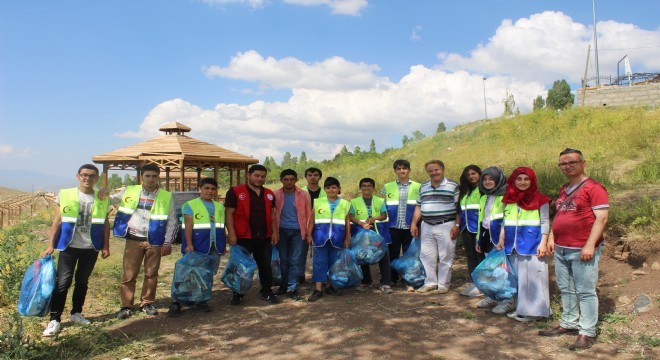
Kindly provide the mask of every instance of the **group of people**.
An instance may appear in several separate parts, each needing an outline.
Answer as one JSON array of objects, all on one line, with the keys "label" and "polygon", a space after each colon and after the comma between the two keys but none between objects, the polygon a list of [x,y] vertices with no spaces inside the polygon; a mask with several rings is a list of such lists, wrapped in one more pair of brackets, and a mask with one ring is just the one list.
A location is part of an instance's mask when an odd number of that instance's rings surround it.
[{"label": "group of people", "polygon": [[[384,185],[381,197],[375,195],[376,183],[372,178],[362,178],[358,184],[361,195],[349,201],[341,197],[341,186],[338,178],[326,177],[321,188],[322,171],[316,167],[305,170],[306,187],[297,187],[298,175],[292,168],[280,173],[282,187],[274,191],[263,186],[267,179],[268,169],[259,163],[250,167],[244,184],[232,187],[226,193],[224,204],[217,202],[218,186],[214,179],[202,179],[199,185],[200,197],[183,204],[182,253],[198,252],[209,255],[212,273],[216,274],[226,245],[243,247],[253,255],[259,273],[260,297],[270,303],[277,303],[283,294],[295,301],[304,301],[297,287],[305,281],[306,262],[311,247],[313,291],[306,300],[312,302],[338,292],[329,282],[328,271],[338,257],[340,250],[350,246],[351,235],[362,228],[377,231],[389,249],[378,263],[380,282],[376,288],[386,294],[393,293],[392,286],[401,283],[411,292],[443,294],[449,292],[456,242],[460,235],[465,247],[469,274],[494,249],[505,251],[518,279],[517,298],[499,302],[485,296],[476,306],[525,322],[550,316],[548,256],[554,254],[557,283],[562,299],[562,322],[557,327],[539,332],[543,336],[579,334],[571,349],[587,349],[595,342],[598,307],[596,292],[599,259],[604,247],[603,235],[608,213],[608,195],[603,186],[585,175],[586,162],[580,150],[566,149],[560,153],[558,166],[568,180],[555,203],[557,213],[551,226],[549,216],[550,198],[539,192],[535,172],[529,167],[517,167],[508,178],[500,168],[493,166],[482,170],[473,164],[465,168],[458,183],[445,178],[445,164],[439,160],[428,160],[423,166],[430,180],[423,183],[412,181],[410,161],[397,159],[392,166],[397,179]],[[103,258],[108,257],[110,227],[107,217],[109,204],[119,204],[113,228],[113,236],[125,238],[119,319],[126,319],[132,315],[136,280],[143,263],[145,272],[139,306],[146,315],[158,315],[154,302],[161,256],[169,255],[178,227],[171,193],[158,187],[160,169],[152,164],[141,168],[141,185],[128,186],[120,193],[108,196],[106,190],[93,190],[99,174],[95,165],[85,164],[78,170],[79,187],[61,190],[58,197],[59,210],[52,224],[50,242],[44,254],[59,250],[57,287],[52,298],[50,320],[42,335],[51,336],[58,334],[67,293],[75,276],[71,322],[89,324],[82,314],[88,280],[100,252]],[[414,236],[420,240],[420,259],[426,274],[424,285],[414,290],[389,264],[408,250]],[[271,254],[273,245],[279,250],[282,280],[275,292],[271,268]],[[212,311],[207,303],[182,303],[173,297],[168,316],[180,316],[183,306],[193,306],[202,311]],[[356,290],[363,291],[372,287],[370,266],[362,265],[363,278]],[[460,293],[469,297],[483,296],[478,288],[470,282]],[[229,304],[240,305],[245,294],[234,292]]]}]

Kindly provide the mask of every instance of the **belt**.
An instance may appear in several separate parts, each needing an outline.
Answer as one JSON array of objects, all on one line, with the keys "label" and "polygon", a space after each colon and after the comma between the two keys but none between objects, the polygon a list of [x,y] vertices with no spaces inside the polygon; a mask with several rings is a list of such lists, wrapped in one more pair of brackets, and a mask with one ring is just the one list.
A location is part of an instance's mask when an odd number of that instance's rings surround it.
[{"label": "belt", "polygon": [[137,236],[127,233],[126,238],[127,240],[131,240],[135,241],[144,242],[148,240],[146,237],[141,237]]},{"label": "belt", "polygon": [[426,220],[422,220],[426,223],[430,225],[438,225],[443,224],[449,222],[455,221],[455,219],[445,219],[447,220],[442,220],[435,222],[431,222]]}]

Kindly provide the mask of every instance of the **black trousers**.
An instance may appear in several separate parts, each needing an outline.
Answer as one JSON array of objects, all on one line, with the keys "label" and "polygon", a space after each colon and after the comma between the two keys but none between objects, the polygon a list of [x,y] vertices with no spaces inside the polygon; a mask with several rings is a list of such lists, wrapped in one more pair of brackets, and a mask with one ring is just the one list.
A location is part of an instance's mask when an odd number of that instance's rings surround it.
[{"label": "black trousers", "polygon": [[[392,284],[391,277],[391,272],[390,259],[388,253],[386,252],[382,259],[378,262],[379,270],[381,275],[380,284],[383,285],[388,285],[388,286]],[[371,274],[370,265],[360,265],[363,274],[363,278],[360,283],[369,285],[373,282]]]},{"label": "black trousers", "polygon": [[[412,241],[412,235],[409,229],[390,228],[390,232],[392,243],[388,244],[390,261],[393,261],[398,258],[404,253],[406,252]],[[397,271],[393,268],[391,268],[391,279],[392,283],[396,284],[399,280],[399,275]]]},{"label": "black trousers", "polygon": [[78,313],[82,313],[82,309],[84,304],[88,287],[88,280],[93,270],[98,257],[98,251],[91,249],[82,249],[70,247],[59,252],[57,271],[57,283],[51,301],[50,320],[54,320],[61,321],[61,316],[63,312],[68,291],[75,277],[75,282],[72,299],[72,305],[71,314]]},{"label": "black trousers", "polygon": [[245,248],[248,252],[252,254],[257,264],[261,288],[261,292],[267,294],[272,293],[272,272],[271,267],[272,247],[270,239],[237,239],[237,244]]},{"label": "black trousers", "polygon": [[479,264],[483,261],[485,257],[484,253],[479,253],[475,250],[477,234],[475,233],[471,233],[466,229],[461,232],[463,243],[465,248],[467,261],[468,275],[469,276]]}]

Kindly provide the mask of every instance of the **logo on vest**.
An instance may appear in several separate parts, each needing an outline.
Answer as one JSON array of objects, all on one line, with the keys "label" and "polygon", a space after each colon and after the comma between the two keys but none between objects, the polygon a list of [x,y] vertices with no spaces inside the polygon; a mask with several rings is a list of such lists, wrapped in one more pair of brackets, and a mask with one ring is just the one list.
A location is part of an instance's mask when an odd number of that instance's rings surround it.
[{"label": "logo on vest", "polygon": [[271,194],[267,194],[267,198],[271,201],[273,200],[273,195]]},{"label": "logo on vest", "polygon": [[245,200],[247,197],[247,195],[243,193],[242,193],[240,194],[239,194],[238,198],[240,198],[238,199],[242,201]]},{"label": "logo on vest", "polygon": [[196,220],[197,218],[197,220],[201,219],[202,215],[200,213],[196,213],[194,216]]},{"label": "logo on vest", "polygon": [[318,214],[323,214],[325,212],[324,209],[320,209],[316,212],[318,212]]},{"label": "logo on vest", "polygon": [[124,203],[132,202],[131,201],[132,197],[128,196],[130,197],[126,197],[123,199]]},{"label": "logo on vest", "polygon": [[64,206],[64,208],[62,210],[63,213],[67,213],[71,211],[71,210],[68,206]]},{"label": "logo on vest", "polygon": [[387,193],[387,198],[391,198],[390,199],[394,197],[394,193]]}]

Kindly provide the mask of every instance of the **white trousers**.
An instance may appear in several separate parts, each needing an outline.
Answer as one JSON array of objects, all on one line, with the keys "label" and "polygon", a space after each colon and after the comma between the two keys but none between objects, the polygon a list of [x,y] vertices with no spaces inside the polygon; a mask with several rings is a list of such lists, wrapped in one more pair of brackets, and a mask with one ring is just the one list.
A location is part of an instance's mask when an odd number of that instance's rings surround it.
[{"label": "white trousers", "polygon": [[420,258],[425,270],[426,274],[425,286],[437,286],[444,287],[448,289],[451,279],[452,264],[454,259],[456,240],[451,240],[450,235],[450,231],[455,225],[455,221],[451,221],[437,225],[430,225],[422,221],[420,239],[421,243]]}]

